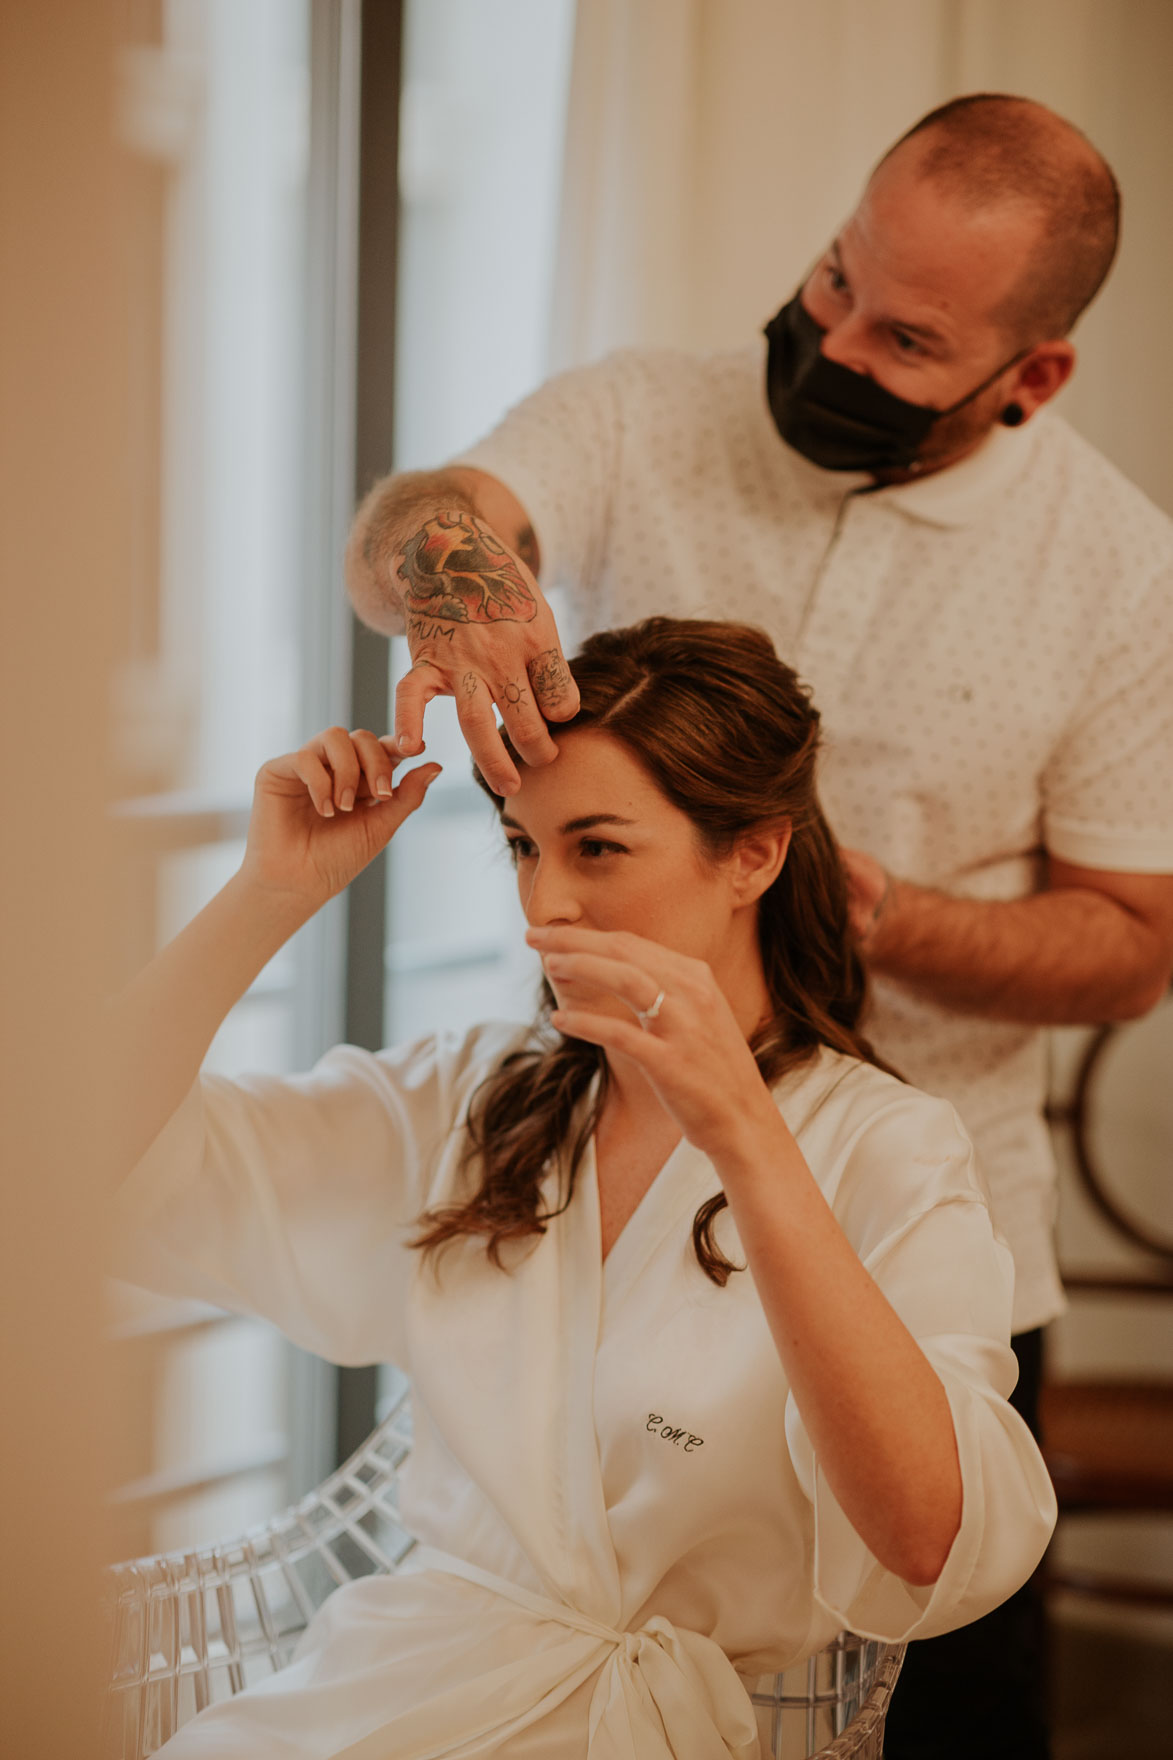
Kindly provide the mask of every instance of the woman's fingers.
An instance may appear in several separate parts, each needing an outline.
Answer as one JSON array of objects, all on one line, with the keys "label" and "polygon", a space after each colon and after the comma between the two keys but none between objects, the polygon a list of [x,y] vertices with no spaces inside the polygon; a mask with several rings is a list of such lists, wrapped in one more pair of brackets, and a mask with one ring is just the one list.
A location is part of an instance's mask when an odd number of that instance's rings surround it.
[{"label": "woman's fingers", "polygon": [[656,998],[663,988],[650,973],[629,962],[587,953],[561,953],[551,952],[543,956],[543,965],[547,975],[565,985],[582,986],[612,994],[625,1003],[636,1016],[653,1006]]},{"label": "woman's fingers", "polygon": [[562,956],[587,955],[617,961],[643,974],[659,987],[670,979],[675,984],[690,974],[708,970],[702,962],[675,952],[652,940],[627,931],[606,931],[565,926],[529,927],[525,939],[542,954],[544,960],[547,955]]},{"label": "woman's fingers", "polygon": [[[324,817],[333,817],[335,810],[333,798],[333,776],[312,744],[303,747],[289,759],[289,769],[304,785],[317,812]],[[273,775],[281,775],[276,761],[268,767]]]},{"label": "woman's fingers", "polygon": [[406,818],[421,805],[430,785],[441,772],[441,766],[437,763],[430,763],[414,768],[406,773],[396,788],[386,810],[386,817],[392,823],[388,836],[392,836]]},{"label": "woman's fingers", "polygon": [[351,739],[361,767],[362,783],[358,791],[358,798],[366,802],[391,799],[394,787],[393,776],[395,762],[383,743],[372,733],[363,728],[352,732]]},{"label": "woman's fingers", "polygon": [[570,1038],[581,1039],[594,1044],[606,1051],[623,1053],[646,1067],[652,1065],[646,1072],[652,1074],[658,1058],[673,1058],[675,1053],[665,1042],[644,1031],[637,1025],[616,1017],[568,1006],[560,1006],[551,1012],[550,1019],[558,1031]]},{"label": "woman's fingers", "polygon": [[[330,819],[338,811],[350,813],[358,802],[368,807],[390,804],[397,796],[393,775],[402,760],[392,736],[378,737],[363,728],[351,733],[339,726],[326,730],[290,756],[273,760],[265,767],[272,778],[304,786],[318,815]],[[439,765],[427,767],[429,782],[439,771]],[[417,804],[414,785],[407,798]]]}]

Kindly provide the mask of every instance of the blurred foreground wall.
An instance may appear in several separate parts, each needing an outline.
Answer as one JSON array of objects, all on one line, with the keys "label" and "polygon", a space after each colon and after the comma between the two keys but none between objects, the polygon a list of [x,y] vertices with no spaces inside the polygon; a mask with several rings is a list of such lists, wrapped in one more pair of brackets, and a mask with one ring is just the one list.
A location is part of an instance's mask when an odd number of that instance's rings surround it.
[{"label": "blurred foreground wall", "polygon": [[4,1127],[3,1198],[0,1218],[0,1750],[7,1760],[83,1760],[94,1748],[94,1690],[102,1667],[95,1618],[106,1405],[98,1340],[101,1129],[94,1071],[95,1017],[109,937],[103,829],[106,680],[124,573],[126,330],[119,266],[119,175],[111,127],[114,6],[106,0],[5,0],[0,10],[0,495],[0,704],[3,768],[0,844],[0,1097]]}]

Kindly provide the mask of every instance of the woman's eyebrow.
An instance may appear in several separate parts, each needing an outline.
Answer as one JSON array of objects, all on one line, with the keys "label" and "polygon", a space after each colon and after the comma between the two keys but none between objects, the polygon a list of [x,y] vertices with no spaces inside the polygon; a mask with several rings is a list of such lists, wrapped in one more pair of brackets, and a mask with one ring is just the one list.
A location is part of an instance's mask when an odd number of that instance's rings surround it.
[{"label": "woman's eyebrow", "polygon": [[563,824],[560,828],[560,833],[564,835],[593,828],[600,825],[612,825],[624,827],[631,827],[637,822],[615,814],[602,813],[578,817]]},{"label": "woman's eyebrow", "polygon": [[[566,835],[604,825],[627,827],[634,825],[636,822],[615,814],[600,813],[577,817],[564,823],[559,828],[559,835]],[[500,821],[503,827],[524,832],[524,826],[502,811]]]}]

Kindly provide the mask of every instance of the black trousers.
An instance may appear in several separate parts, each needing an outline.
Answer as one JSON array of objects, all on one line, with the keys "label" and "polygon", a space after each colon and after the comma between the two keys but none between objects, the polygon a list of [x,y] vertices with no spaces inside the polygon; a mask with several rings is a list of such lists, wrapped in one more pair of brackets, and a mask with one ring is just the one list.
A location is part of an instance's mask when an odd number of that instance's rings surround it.
[{"label": "black trousers", "polygon": [[[891,1701],[884,1745],[885,1760],[1049,1760],[1045,1615],[1038,1572],[1025,1585],[992,1613],[954,1632],[909,1644],[903,1668]],[[1039,1329],[1016,1336],[1011,1340],[1021,1371],[1011,1401],[1038,1439],[1042,1333]]]}]

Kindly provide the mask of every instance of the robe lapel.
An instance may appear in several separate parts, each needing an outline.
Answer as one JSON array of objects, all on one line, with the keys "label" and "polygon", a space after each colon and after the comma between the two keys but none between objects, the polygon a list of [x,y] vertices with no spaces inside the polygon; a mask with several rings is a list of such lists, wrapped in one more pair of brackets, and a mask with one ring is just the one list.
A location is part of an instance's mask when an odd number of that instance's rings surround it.
[{"label": "robe lapel", "polygon": [[[449,1450],[509,1527],[547,1594],[610,1626],[621,1608],[618,1567],[606,1520],[593,1407],[594,1368],[600,1330],[602,1290],[597,1196],[593,1176],[579,1179],[569,1208],[536,1240],[506,1258],[506,1272],[489,1264],[481,1240],[461,1240],[418,1276],[410,1320],[413,1394]],[[500,1559],[472,1559],[500,1571]],[[452,1537],[448,1550],[460,1553],[459,1536]]]}]

